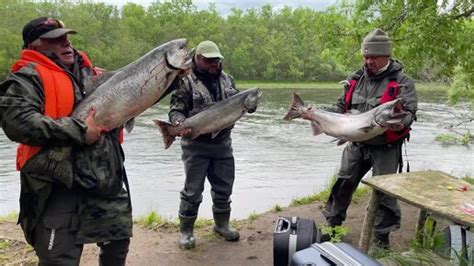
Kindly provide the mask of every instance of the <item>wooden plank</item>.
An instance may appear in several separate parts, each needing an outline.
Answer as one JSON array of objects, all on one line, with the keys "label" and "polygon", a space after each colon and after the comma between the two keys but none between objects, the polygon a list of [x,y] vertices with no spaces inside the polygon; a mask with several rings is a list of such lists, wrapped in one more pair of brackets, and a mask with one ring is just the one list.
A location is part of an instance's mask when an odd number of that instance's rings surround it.
[{"label": "wooden plank", "polygon": [[382,197],[382,193],[376,190],[372,190],[371,198],[370,198],[363,223],[361,234],[359,241],[359,249],[364,252],[368,253],[370,242],[372,237],[373,227],[375,220],[378,206]]},{"label": "wooden plank", "polygon": [[[456,223],[473,227],[474,225],[474,216],[464,211],[466,204],[470,204],[474,205],[474,186],[460,179],[439,171],[419,171],[415,172],[375,176],[363,179],[362,183],[386,194],[393,196],[414,206],[427,211],[438,216],[445,217]],[[466,187],[466,191],[459,191],[462,187]]]}]

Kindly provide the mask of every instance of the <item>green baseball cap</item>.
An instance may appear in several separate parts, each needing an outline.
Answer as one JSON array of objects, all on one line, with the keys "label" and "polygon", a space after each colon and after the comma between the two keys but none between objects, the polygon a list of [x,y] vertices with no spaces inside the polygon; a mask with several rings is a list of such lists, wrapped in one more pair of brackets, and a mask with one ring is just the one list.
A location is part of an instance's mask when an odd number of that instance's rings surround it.
[{"label": "green baseball cap", "polygon": [[208,40],[200,42],[195,50],[195,54],[200,55],[201,55],[206,58],[219,58],[223,59],[224,57],[222,56],[218,47],[214,42]]}]

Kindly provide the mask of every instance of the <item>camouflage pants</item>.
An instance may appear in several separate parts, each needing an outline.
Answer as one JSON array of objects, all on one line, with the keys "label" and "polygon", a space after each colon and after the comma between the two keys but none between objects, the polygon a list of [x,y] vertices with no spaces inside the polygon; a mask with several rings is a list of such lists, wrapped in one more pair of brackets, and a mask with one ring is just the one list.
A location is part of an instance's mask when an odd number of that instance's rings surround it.
[{"label": "camouflage pants", "polygon": [[[344,149],[338,178],[332,189],[328,200],[322,213],[330,226],[341,225],[346,218],[346,212],[352,199],[352,196],[364,175],[372,168],[372,175],[378,175],[396,173],[398,168],[401,149],[400,144],[373,146],[350,143]],[[379,205],[374,226],[374,231],[375,237],[385,235],[392,231],[399,229],[401,217],[400,208],[396,199],[384,194]]]},{"label": "camouflage pants", "polygon": [[[71,222],[74,218],[69,214],[61,214],[53,217],[43,217],[34,230],[34,240],[33,247],[39,259],[39,265],[79,265],[80,260],[83,248],[83,244],[75,244],[75,232],[71,230]],[[125,265],[130,239],[117,240],[103,243],[96,243],[100,248],[99,265]]]},{"label": "camouflage pants", "polygon": [[184,187],[180,193],[181,200],[180,205],[179,214],[183,216],[197,216],[199,206],[202,201],[202,194],[204,187],[206,176],[211,186],[211,196],[215,209],[230,209],[231,197],[235,174],[235,166],[232,147],[230,140],[223,143],[212,144],[203,142],[182,139],[181,143],[182,149],[182,159],[184,163],[186,177]]},{"label": "camouflage pants", "polygon": [[[67,189],[61,186],[55,186],[45,210],[33,231],[32,240],[32,245],[39,259],[39,265],[79,265],[81,255],[83,248],[83,244],[77,242],[78,219],[76,212],[80,196],[76,191]],[[125,238],[119,240],[97,243],[100,248],[99,265],[125,265],[130,239]]]}]

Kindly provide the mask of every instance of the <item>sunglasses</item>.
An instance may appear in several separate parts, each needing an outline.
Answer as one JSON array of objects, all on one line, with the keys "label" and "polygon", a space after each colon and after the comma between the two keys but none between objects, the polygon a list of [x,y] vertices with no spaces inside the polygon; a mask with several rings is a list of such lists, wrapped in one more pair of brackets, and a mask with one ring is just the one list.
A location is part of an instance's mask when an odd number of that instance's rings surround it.
[{"label": "sunglasses", "polygon": [[43,21],[36,26],[36,28],[40,27],[55,28],[64,28],[64,23],[60,20],[49,18],[47,20]]},{"label": "sunglasses", "polygon": [[217,64],[221,62],[221,58],[217,57],[218,58],[207,58],[203,56],[200,56],[200,57],[205,63],[210,64]]}]

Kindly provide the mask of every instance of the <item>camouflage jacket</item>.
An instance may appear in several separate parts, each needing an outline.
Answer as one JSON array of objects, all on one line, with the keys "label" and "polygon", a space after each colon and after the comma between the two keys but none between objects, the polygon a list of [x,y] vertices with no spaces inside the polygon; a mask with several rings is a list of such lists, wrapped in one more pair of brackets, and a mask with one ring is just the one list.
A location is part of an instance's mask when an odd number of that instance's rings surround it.
[{"label": "camouflage jacket", "polygon": [[[181,122],[190,117],[206,109],[215,102],[221,101],[237,93],[238,93],[232,76],[222,71],[218,78],[219,79],[211,79],[203,75],[199,75],[196,71],[195,66],[193,66],[193,72],[185,77],[177,80],[170,89],[172,91],[170,105],[169,119],[172,123]],[[200,141],[212,143],[218,143],[230,138],[231,130],[233,126],[227,127],[229,128],[224,129],[213,139],[211,138],[211,134],[200,135],[195,141]]]},{"label": "camouflage jacket", "polygon": [[[403,66],[398,61],[392,60],[387,70],[374,77],[369,77],[365,71],[360,77],[356,84],[352,97],[350,108],[352,110],[356,110],[360,112],[365,112],[381,104],[380,101],[382,96],[386,89],[390,76],[395,75],[399,86],[399,92],[398,97],[403,98],[403,108],[410,113],[403,121],[405,127],[409,127],[416,118],[417,106],[418,101],[413,79],[402,72]],[[343,113],[345,102],[345,94],[349,88],[348,82],[346,82],[345,90],[334,106],[330,108],[325,108],[326,110],[339,113]],[[366,141],[367,144],[375,145],[386,144],[386,139],[384,135],[380,135]],[[349,76],[347,81],[350,81],[354,76],[356,72]]]},{"label": "camouflage jacket", "polygon": [[[5,81],[0,84],[0,123],[7,137],[13,141],[33,146],[42,146],[41,151],[32,158],[43,156],[48,148],[71,147],[72,153],[71,163],[73,167],[74,175],[86,179],[91,177],[104,179],[114,185],[109,188],[105,196],[96,193],[92,193],[75,183],[69,188],[55,180],[54,176],[42,174],[41,172],[29,171],[30,167],[36,166],[29,162],[20,170],[21,179],[20,210],[19,222],[25,233],[27,240],[31,242],[32,232],[47,208],[58,191],[68,191],[65,201],[70,202],[75,212],[75,221],[71,223],[72,229],[78,231],[76,239],[78,243],[98,242],[126,238],[131,236],[132,221],[131,216],[131,206],[128,194],[123,188],[122,178],[126,174],[123,167],[124,155],[118,139],[119,130],[115,129],[104,135],[101,140],[91,145],[85,145],[84,141],[86,129],[84,122],[76,118],[68,117],[53,119],[44,115],[44,94],[39,74],[31,63],[14,73],[10,73]],[[80,67],[82,57],[76,53],[76,61],[72,72],[68,71],[74,86],[75,106],[82,100],[84,88],[83,81],[92,74],[92,69]],[[45,54],[55,62],[55,57],[50,54]]]}]

